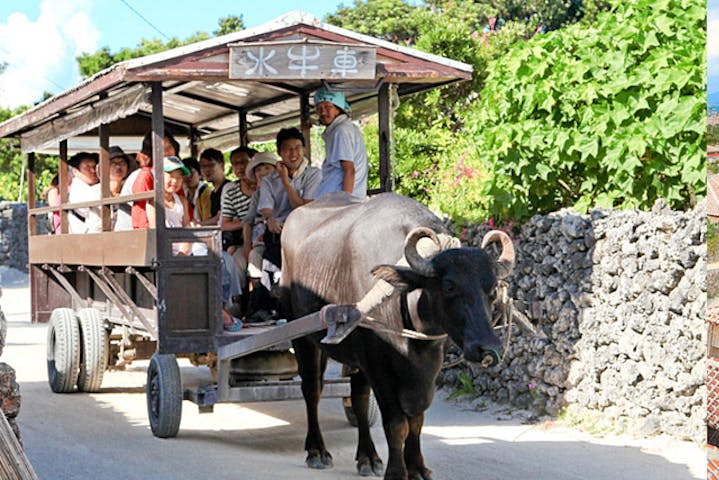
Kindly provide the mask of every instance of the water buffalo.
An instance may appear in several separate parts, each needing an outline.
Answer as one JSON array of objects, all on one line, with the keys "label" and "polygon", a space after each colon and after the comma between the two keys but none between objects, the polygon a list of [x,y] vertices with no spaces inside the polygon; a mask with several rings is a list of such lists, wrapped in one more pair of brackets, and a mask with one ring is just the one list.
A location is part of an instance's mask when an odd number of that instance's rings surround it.
[{"label": "water buffalo", "polygon": [[[496,362],[502,345],[491,329],[491,303],[498,280],[512,271],[514,252],[510,238],[498,231],[492,239],[502,241],[502,254],[496,262],[481,248],[450,248],[427,259],[417,253],[417,242],[424,236],[440,242],[435,233],[447,234],[442,222],[420,203],[395,194],[383,194],[358,202],[342,192],[326,196],[293,212],[284,226],[281,243],[283,259],[280,302],[283,313],[292,319],[320,310],[325,304],[357,304],[380,278],[394,287],[389,294],[379,300],[367,315],[380,329],[358,328],[337,345],[320,344],[321,333],[293,341],[309,420],[305,446],[308,454],[306,462],[311,468],[326,468],[332,466],[332,458],[325,446],[318,422],[318,404],[322,388],[322,379],[328,356],[357,369],[351,376],[351,399],[359,430],[359,440],[356,455],[357,469],[362,476],[381,475],[383,466],[370,435],[367,414],[370,385],[377,400],[389,449],[385,479],[430,479],[431,472],[425,465],[420,446],[423,415],[433,399],[436,377],[441,368],[446,333],[463,349],[466,360]],[[425,338],[409,338],[400,334],[403,329],[413,333],[426,334]],[[403,254],[409,266],[397,265]]]}]

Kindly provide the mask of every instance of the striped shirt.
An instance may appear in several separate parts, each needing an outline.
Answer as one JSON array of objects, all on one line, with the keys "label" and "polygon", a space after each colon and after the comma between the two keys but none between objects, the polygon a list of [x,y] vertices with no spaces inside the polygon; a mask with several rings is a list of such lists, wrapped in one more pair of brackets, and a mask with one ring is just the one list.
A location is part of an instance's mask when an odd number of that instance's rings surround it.
[{"label": "striped shirt", "polygon": [[240,186],[239,182],[231,182],[222,190],[221,207],[221,215],[223,218],[238,219],[242,220],[245,216],[249,209],[251,200],[251,196],[245,195]]}]

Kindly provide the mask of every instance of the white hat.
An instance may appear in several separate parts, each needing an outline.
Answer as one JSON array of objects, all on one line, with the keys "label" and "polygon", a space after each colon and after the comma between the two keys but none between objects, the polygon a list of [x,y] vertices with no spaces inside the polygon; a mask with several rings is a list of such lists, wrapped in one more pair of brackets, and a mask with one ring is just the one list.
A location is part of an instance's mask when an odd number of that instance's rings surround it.
[{"label": "white hat", "polygon": [[256,177],[254,173],[254,169],[261,164],[267,164],[275,166],[279,159],[275,153],[269,152],[257,152],[252,158],[248,164],[246,170],[246,174],[249,180],[253,182],[257,181]]}]

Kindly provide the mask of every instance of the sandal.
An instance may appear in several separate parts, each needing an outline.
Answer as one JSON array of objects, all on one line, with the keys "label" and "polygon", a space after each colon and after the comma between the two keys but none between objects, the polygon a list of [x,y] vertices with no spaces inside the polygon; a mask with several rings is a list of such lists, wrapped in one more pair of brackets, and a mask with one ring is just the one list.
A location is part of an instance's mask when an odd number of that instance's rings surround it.
[{"label": "sandal", "polygon": [[235,317],[230,317],[232,320],[229,322],[224,322],[223,324],[223,328],[225,331],[232,332],[236,332],[240,330],[243,326],[243,322],[239,319]]}]

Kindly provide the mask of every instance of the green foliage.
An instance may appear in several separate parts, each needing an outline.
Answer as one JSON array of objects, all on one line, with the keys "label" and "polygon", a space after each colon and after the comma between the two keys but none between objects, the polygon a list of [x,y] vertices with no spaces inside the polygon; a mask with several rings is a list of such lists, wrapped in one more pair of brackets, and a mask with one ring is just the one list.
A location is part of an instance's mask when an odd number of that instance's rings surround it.
[{"label": "green foliage", "polygon": [[238,16],[230,15],[222,18],[218,22],[219,26],[218,30],[217,30],[212,33],[216,36],[219,36],[243,30],[245,28],[244,26],[243,15]]},{"label": "green foliage", "polygon": [[472,376],[465,371],[463,371],[459,374],[458,378],[460,385],[457,389],[448,396],[449,400],[455,399],[461,396],[467,395],[473,399],[477,398],[481,395],[476,389],[474,385]]},{"label": "green foliage", "polygon": [[706,122],[705,75],[705,9],[698,0],[640,0],[628,4],[620,3],[614,12],[600,14],[595,26],[575,25],[518,43],[491,67],[478,107],[469,113],[468,130],[492,171],[491,179],[483,184],[484,194],[491,199],[490,212],[500,218],[523,219],[534,213],[551,211],[571,204],[581,212],[593,207],[649,208],[657,198],[664,198],[675,208],[688,207],[694,197],[706,192],[704,134]]},{"label": "green foliage", "polygon": [[719,225],[712,221],[707,219],[707,236],[706,234],[707,262],[710,263],[714,263],[719,261]]},{"label": "green foliage", "polygon": [[719,124],[713,124],[707,125],[706,140],[707,145],[719,145]]},{"label": "green foliage", "polygon": [[[25,183],[20,193],[20,180],[23,167],[23,156],[16,141],[3,138],[0,142],[0,201],[18,201],[18,197],[23,201],[27,201],[27,189]],[[42,172],[36,179],[36,193],[38,201],[42,201],[42,194],[49,185],[53,175],[57,172],[57,157],[39,154],[35,156],[36,172]],[[14,110],[0,108],[0,123],[25,111],[29,107],[21,107]],[[28,182],[26,176],[23,182]]]},{"label": "green foliage", "polygon": [[324,20],[328,23],[339,26],[360,33],[383,39],[398,44],[411,44],[415,42],[419,34],[414,15],[418,8],[402,0],[368,0],[364,2],[360,0],[354,0],[352,7],[340,4],[335,14],[328,14]]}]

